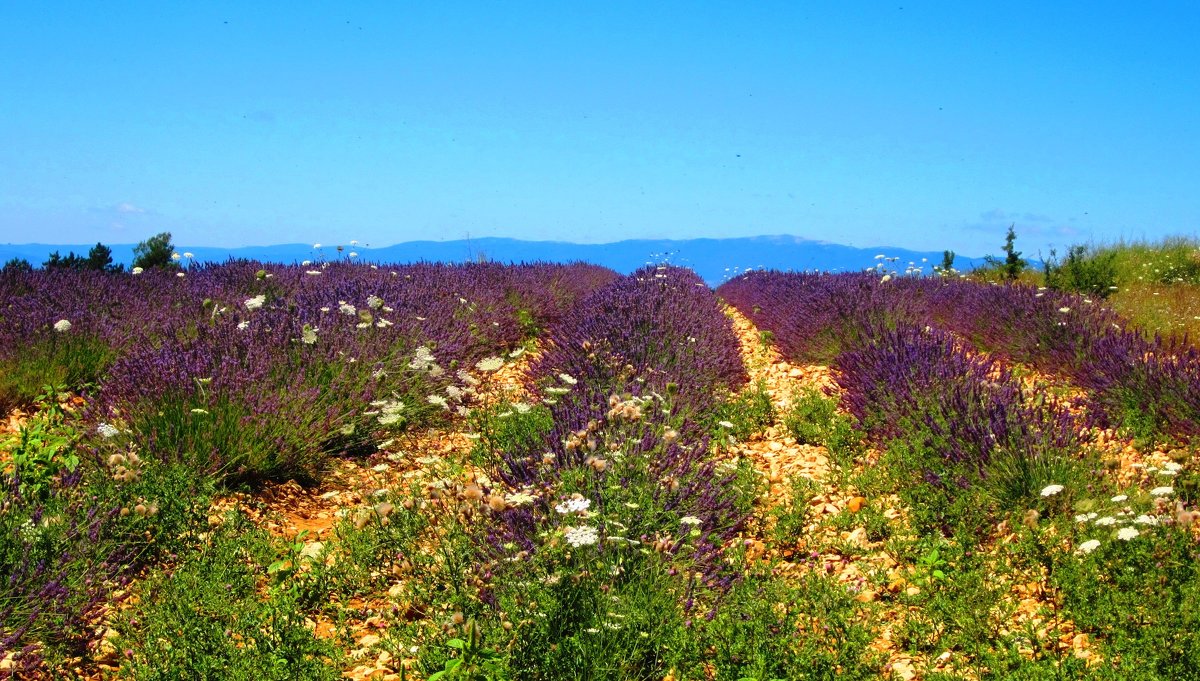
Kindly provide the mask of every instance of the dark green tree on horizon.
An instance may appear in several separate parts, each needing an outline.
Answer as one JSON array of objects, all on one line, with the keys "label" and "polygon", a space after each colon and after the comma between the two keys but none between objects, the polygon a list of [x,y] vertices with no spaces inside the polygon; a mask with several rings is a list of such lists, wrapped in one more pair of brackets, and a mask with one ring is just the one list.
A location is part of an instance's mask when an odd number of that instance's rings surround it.
[{"label": "dark green tree on horizon", "polygon": [[1021,258],[1021,252],[1015,250],[1014,244],[1015,240],[1015,223],[1010,225],[1007,232],[1005,244],[1003,251],[1007,254],[1003,266],[1003,272],[1006,279],[1013,282],[1017,279],[1027,266],[1027,261]]},{"label": "dark green tree on horizon", "polygon": [[146,240],[139,243],[134,249],[134,258],[132,266],[145,269],[156,268],[173,268],[179,266],[170,258],[175,250],[171,242],[172,235],[168,232],[163,232],[153,236]]},{"label": "dark green tree on horizon", "polygon": [[123,270],[123,266],[112,264],[112,249],[97,241],[95,246],[91,248],[86,257],[70,252],[64,257],[57,250],[49,254],[48,260],[43,263],[42,267],[46,269],[61,269],[90,270],[108,272],[118,272]]}]

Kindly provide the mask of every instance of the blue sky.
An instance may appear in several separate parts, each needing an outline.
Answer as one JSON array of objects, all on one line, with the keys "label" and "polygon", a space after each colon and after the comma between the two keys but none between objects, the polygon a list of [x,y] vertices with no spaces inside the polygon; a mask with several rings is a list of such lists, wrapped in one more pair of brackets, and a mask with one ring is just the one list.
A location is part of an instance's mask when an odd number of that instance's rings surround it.
[{"label": "blue sky", "polygon": [[1192,2],[894,2],[681,3],[322,3],[3,3],[0,14],[0,243],[128,243],[171,230],[176,244],[228,246],[297,242],[390,244],[409,240],[494,236],[578,242],[784,234],[856,245],[998,254],[1010,222],[1025,253],[1082,242],[1197,234],[1200,221],[1200,4]]}]

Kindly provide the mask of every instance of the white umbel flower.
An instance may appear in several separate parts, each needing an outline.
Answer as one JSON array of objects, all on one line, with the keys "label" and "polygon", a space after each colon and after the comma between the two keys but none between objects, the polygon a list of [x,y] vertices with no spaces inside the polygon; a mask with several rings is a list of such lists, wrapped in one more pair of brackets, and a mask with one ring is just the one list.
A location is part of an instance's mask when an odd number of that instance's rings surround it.
[{"label": "white umbel flower", "polygon": [[565,539],[567,543],[574,547],[579,547],[587,545],[595,545],[598,541],[598,534],[595,528],[586,526],[568,528],[565,534]]},{"label": "white umbel flower", "polygon": [[66,319],[61,319],[54,323],[53,327],[56,332],[60,333],[64,333],[70,330],[72,326],[71,322]]}]

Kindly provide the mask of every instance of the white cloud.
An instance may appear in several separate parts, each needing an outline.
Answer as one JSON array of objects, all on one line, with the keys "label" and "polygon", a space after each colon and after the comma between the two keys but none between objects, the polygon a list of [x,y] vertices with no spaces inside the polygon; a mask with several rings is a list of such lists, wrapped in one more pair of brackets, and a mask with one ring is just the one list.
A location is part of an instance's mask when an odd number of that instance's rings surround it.
[{"label": "white cloud", "polygon": [[115,209],[118,213],[125,214],[139,214],[146,213],[146,210],[128,202],[123,202],[116,205]]}]

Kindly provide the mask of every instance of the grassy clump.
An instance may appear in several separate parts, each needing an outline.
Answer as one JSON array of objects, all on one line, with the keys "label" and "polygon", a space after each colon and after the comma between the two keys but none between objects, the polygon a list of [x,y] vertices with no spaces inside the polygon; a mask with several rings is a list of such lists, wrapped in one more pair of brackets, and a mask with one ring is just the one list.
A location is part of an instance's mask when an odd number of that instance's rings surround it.
[{"label": "grassy clump", "polygon": [[760,381],[753,386],[716,405],[711,418],[711,431],[717,436],[732,437],[737,440],[744,441],[762,432],[774,423],[775,410],[764,382]]},{"label": "grassy clump", "polygon": [[791,408],[785,416],[784,424],[799,444],[805,444],[825,446],[839,465],[850,463],[862,444],[863,433],[856,429],[852,418],[837,411],[837,401],[814,388],[804,388],[793,397]]},{"label": "grassy clump", "polygon": [[301,593],[300,548],[273,540],[235,513],[209,535],[207,540],[181,558],[178,565],[157,570],[138,590],[138,605],[122,614],[118,627],[121,636],[111,643],[126,649],[122,671],[137,679],[335,679],[340,677],[332,663],[336,656],[332,644],[314,638],[298,602]]}]

